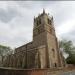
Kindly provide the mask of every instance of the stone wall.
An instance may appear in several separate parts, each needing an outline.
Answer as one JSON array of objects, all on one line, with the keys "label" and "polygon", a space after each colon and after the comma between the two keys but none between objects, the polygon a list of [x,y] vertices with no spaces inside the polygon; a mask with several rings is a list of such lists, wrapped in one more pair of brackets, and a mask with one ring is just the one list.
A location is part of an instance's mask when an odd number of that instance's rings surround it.
[{"label": "stone wall", "polygon": [[68,68],[60,68],[46,69],[18,69],[12,68],[14,69],[8,68],[0,68],[0,75],[63,75],[64,71],[65,72],[71,71],[69,72],[74,71],[75,73],[75,68],[71,69],[73,68],[66,69]]}]

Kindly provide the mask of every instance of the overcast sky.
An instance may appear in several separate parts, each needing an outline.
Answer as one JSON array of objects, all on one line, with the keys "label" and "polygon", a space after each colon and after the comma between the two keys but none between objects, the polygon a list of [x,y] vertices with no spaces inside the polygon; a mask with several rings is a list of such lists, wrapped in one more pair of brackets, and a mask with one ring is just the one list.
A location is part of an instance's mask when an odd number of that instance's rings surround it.
[{"label": "overcast sky", "polygon": [[39,13],[42,13],[43,7],[48,14],[49,12],[49,15],[52,15],[54,19],[54,23],[56,31],[56,32],[58,39],[60,39],[64,38],[70,40],[72,40],[75,44],[75,2],[73,1],[12,1],[14,2],[10,1],[11,2],[7,1],[3,1],[1,2],[0,0],[0,44],[12,47],[13,48],[19,47],[20,46],[30,41],[32,41],[32,37],[33,21],[34,16],[38,16]]}]

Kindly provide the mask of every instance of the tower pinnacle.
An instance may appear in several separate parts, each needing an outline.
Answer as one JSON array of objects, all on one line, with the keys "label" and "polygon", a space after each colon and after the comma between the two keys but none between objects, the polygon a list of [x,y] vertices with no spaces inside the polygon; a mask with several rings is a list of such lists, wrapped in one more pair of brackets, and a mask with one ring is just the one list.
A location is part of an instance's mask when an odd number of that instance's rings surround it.
[{"label": "tower pinnacle", "polygon": [[45,9],[43,7],[43,14],[45,14]]}]

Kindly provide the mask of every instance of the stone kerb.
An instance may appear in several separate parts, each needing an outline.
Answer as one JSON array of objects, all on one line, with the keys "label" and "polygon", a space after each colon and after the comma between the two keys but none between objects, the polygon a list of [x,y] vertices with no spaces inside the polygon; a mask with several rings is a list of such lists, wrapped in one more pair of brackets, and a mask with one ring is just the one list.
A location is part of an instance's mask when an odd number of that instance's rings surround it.
[{"label": "stone kerb", "polygon": [[0,70],[0,75],[59,75],[64,72],[66,72],[70,70],[71,71],[73,69],[69,69],[69,70],[66,68],[59,68],[55,69],[57,68],[50,69],[46,68],[48,69],[23,69],[9,68],[5,68],[1,67]]}]

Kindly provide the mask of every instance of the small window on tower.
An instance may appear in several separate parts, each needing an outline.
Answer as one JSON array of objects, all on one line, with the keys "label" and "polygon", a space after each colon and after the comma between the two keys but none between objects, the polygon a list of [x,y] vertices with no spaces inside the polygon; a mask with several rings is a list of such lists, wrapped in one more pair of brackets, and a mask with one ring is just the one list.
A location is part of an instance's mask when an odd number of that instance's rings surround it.
[{"label": "small window on tower", "polygon": [[55,56],[55,51],[56,50],[52,49],[52,54],[54,58]]},{"label": "small window on tower", "polygon": [[37,22],[37,27],[38,25],[38,20]]},{"label": "small window on tower", "polygon": [[41,24],[41,19],[40,19],[38,20],[37,21],[37,26]]},{"label": "small window on tower", "polygon": [[54,63],[54,67],[57,67],[57,65],[58,64]]},{"label": "small window on tower", "polygon": [[41,24],[41,19],[39,19],[39,24]]},{"label": "small window on tower", "polygon": [[48,17],[48,24],[50,24],[51,26],[51,21]]},{"label": "small window on tower", "polygon": [[49,18],[48,20],[48,25],[49,23]]}]

